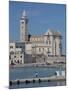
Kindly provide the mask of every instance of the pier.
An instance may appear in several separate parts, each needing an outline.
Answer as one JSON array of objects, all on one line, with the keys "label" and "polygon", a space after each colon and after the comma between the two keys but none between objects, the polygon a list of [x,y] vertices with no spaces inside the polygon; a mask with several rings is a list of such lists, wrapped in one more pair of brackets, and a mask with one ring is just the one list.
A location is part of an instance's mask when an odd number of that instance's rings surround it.
[{"label": "pier", "polygon": [[30,78],[22,79],[10,80],[9,83],[10,85],[14,84],[18,84],[19,85],[21,83],[27,83],[25,84],[30,83],[40,82],[38,83],[43,82],[58,81],[62,81],[65,80],[65,77],[61,76],[52,76],[50,77],[42,77]]}]

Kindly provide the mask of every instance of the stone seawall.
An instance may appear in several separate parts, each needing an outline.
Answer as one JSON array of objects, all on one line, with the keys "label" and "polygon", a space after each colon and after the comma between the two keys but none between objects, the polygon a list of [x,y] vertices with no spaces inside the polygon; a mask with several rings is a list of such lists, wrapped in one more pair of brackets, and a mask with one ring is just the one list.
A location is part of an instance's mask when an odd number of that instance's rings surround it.
[{"label": "stone seawall", "polygon": [[63,68],[61,67],[66,68],[66,64],[50,64],[48,65],[44,63],[31,63],[29,64],[24,64],[12,65],[8,66],[11,68],[19,68],[23,67],[21,68],[28,67],[43,67],[48,68],[46,67],[50,68],[54,68],[57,67],[55,68],[59,67]]},{"label": "stone seawall", "polygon": [[[9,65],[11,67],[27,67],[31,66],[38,67],[44,67],[42,66],[47,67],[57,67],[61,66],[62,67],[66,67],[66,57],[54,57],[40,58],[34,58],[32,59],[31,56],[30,58],[26,58],[28,61],[29,62],[26,62],[23,64]],[[32,63],[31,58],[32,60],[35,59],[34,61],[35,61],[37,62],[33,62]],[[30,60],[28,60],[28,59],[29,59]]]},{"label": "stone seawall", "polygon": [[59,57],[55,56],[57,57],[41,57],[43,58],[39,57],[41,58],[36,58],[36,63],[37,63],[41,62],[39,63],[45,62],[46,63],[47,62],[52,63],[57,62],[61,62],[66,63],[66,57],[64,56],[65,57],[57,56]]}]

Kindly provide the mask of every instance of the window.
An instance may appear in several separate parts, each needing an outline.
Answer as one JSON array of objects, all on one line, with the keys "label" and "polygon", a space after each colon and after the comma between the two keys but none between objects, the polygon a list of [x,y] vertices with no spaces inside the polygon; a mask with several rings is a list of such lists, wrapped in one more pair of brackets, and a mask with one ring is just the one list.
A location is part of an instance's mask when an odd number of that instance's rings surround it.
[{"label": "window", "polygon": [[56,41],[55,43],[55,56],[56,54]]},{"label": "window", "polygon": [[44,52],[44,47],[43,50]]},{"label": "window", "polygon": [[41,50],[41,48],[39,48],[39,53]]},{"label": "window", "polygon": [[51,44],[51,41],[49,39],[49,44]]},{"label": "window", "polygon": [[18,48],[18,46],[15,47]]},{"label": "window", "polygon": [[10,46],[10,48],[13,48],[13,46]]},{"label": "window", "polygon": [[19,60],[17,60],[18,65],[19,64]]},{"label": "window", "polygon": [[16,58],[16,56],[13,57]]},{"label": "window", "polygon": [[50,53],[50,50],[49,47],[47,53]]},{"label": "window", "polygon": [[22,46],[19,47],[22,48]]},{"label": "window", "polygon": [[22,60],[20,60],[20,64],[22,64]]},{"label": "window", "polygon": [[45,59],[44,57],[44,61],[45,63]]},{"label": "window", "polygon": [[11,50],[10,54],[14,54],[13,50],[12,52]]},{"label": "window", "polygon": [[22,58],[22,56],[19,57]]},{"label": "window", "polygon": [[16,60],[13,61],[16,63]]},{"label": "window", "polygon": [[47,42],[46,40],[46,44],[51,44],[51,41],[49,39]]},{"label": "window", "polygon": [[16,48],[22,48],[22,46],[16,46]]},{"label": "window", "polygon": [[46,44],[48,44],[48,41],[46,41]]}]

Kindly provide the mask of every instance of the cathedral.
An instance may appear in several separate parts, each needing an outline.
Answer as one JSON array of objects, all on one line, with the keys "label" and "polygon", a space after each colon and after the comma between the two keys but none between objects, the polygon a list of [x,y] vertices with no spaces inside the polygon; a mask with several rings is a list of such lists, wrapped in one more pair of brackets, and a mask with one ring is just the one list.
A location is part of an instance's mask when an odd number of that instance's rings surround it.
[{"label": "cathedral", "polygon": [[49,56],[61,56],[62,54],[62,44],[61,39],[62,37],[60,32],[58,31],[53,30],[49,29],[46,31],[48,32],[46,32],[42,35],[34,35],[34,36],[29,34],[28,31],[28,26],[29,20],[25,10],[24,10],[20,19],[20,40],[16,42],[10,42],[9,45],[10,61],[17,63],[24,63],[25,61],[24,62],[25,54],[27,55],[34,56],[39,55],[43,55],[48,57]]},{"label": "cathedral", "polygon": [[52,55],[61,55],[62,51],[61,39],[61,35],[59,31],[51,30],[50,29],[45,33],[42,35],[34,35],[36,36],[29,35],[28,30],[28,18],[25,11],[24,10],[21,18],[20,21],[20,40],[21,42],[25,42],[26,44],[25,45],[25,49],[26,53],[31,54],[35,54],[33,53],[37,54]]}]

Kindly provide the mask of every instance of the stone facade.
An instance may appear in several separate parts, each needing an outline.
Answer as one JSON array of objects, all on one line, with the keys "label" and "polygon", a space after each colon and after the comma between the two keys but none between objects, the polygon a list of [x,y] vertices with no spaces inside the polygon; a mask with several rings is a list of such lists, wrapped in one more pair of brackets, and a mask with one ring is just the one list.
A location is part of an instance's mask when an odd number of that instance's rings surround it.
[{"label": "stone facade", "polygon": [[28,41],[28,43],[26,45],[26,53],[30,54],[34,54],[34,53],[38,54],[51,55],[59,55],[59,57],[62,53],[62,49],[61,51],[62,47],[61,49],[62,45],[61,40],[61,34],[57,31],[48,30],[45,35],[39,36],[32,36],[30,37],[30,41]]},{"label": "stone facade", "polygon": [[28,24],[28,19],[25,11],[24,11],[22,16],[20,20],[20,39],[21,41],[26,43],[25,48],[25,52],[28,54],[32,54],[36,53],[37,54],[52,55],[61,55],[62,53],[62,49],[61,51],[62,47],[61,49],[62,45],[61,40],[61,35],[59,31],[57,31],[49,29],[45,34],[37,36],[36,35],[34,36],[31,35],[29,38],[28,28],[27,30],[28,26],[27,28]]},{"label": "stone facade", "polygon": [[[10,59],[10,63],[20,64],[32,62],[36,63],[37,62],[45,62],[45,59],[49,56],[57,56],[61,57],[62,53],[62,48],[61,35],[59,31],[55,31],[55,30],[48,29],[47,32],[42,35],[34,35],[36,36],[29,35],[28,30],[28,18],[25,11],[24,11],[21,18],[20,19],[20,41],[16,42],[10,42],[9,47],[9,51],[10,55],[9,53]],[[41,56],[42,60],[40,58]],[[37,60],[36,58],[37,56]]]},{"label": "stone facade", "polygon": [[12,64],[23,64],[24,62],[24,50],[25,52],[24,48],[25,50],[25,45],[21,42],[10,42],[9,45],[9,63]]},{"label": "stone facade", "polygon": [[22,16],[20,19],[20,41],[24,42],[28,41],[28,28],[27,27],[28,23],[28,19],[26,15],[26,12],[24,10]]}]

